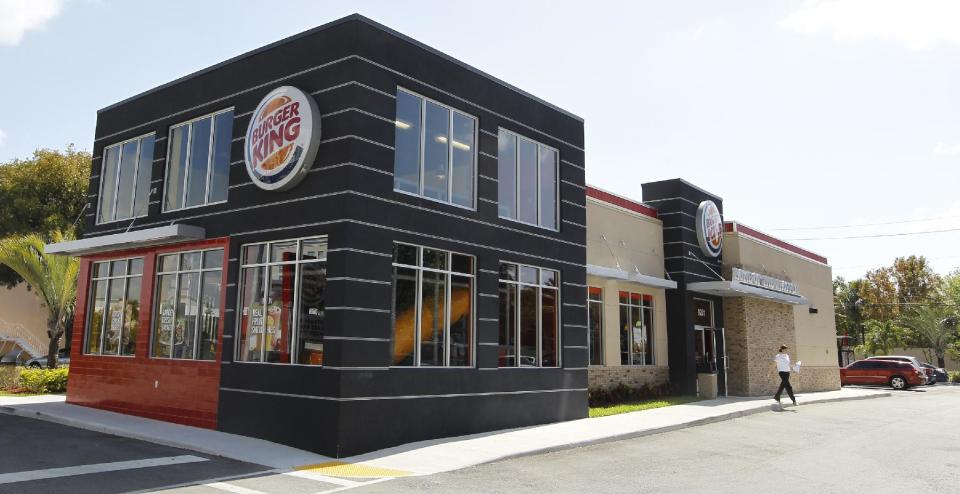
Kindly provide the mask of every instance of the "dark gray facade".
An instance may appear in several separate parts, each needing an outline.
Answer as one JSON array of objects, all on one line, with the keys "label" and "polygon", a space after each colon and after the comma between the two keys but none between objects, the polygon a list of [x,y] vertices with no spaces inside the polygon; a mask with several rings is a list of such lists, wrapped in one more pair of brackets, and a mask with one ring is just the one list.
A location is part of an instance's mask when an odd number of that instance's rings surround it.
[{"label": "dark gray facade", "polygon": [[[346,456],[411,441],[586,417],[586,378],[584,126],[581,119],[356,14],[251,52],[99,111],[90,194],[97,195],[103,147],[149,132],[156,132],[149,215],[129,222],[96,225],[94,213],[87,214],[87,238],[177,223],[203,227],[208,238],[229,237],[218,426],[223,431],[258,437],[334,456]],[[246,243],[328,235],[324,366],[240,363],[235,358],[240,247]],[[395,241],[475,255],[475,362],[471,368],[392,368],[392,251]],[[399,86],[476,117],[479,125],[475,211],[393,191],[395,98]],[[314,96],[321,113],[322,139],[313,169],[299,185],[282,192],[264,191],[251,182],[244,165],[244,137],[251,113],[264,95],[281,85],[294,86]],[[523,263],[560,271],[560,368],[498,368],[498,268],[500,261]],[[170,126],[232,106],[234,114],[228,198],[224,203],[165,213],[161,207]],[[559,231],[553,231],[497,217],[497,134],[500,127],[528,137],[559,150]]]}]

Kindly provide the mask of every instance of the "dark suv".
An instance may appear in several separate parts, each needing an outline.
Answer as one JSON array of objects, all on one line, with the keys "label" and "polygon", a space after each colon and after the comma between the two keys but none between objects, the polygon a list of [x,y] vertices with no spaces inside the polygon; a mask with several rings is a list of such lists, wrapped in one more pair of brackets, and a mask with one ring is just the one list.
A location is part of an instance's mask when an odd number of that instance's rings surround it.
[{"label": "dark suv", "polygon": [[920,386],[926,384],[927,376],[923,371],[918,369],[911,363],[891,360],[868,359],[854,362],[840,370],[841,384],[878,385],[889,385],[894,389],[901,390],[913,386]]}]

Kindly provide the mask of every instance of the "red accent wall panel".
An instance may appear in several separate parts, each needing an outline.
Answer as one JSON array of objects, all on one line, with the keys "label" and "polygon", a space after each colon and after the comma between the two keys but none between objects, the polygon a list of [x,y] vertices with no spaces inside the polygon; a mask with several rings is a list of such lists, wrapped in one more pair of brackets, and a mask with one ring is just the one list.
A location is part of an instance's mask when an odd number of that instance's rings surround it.
[{"label": "red accent wall panel", "polygon": [[[82,258],[78,281],[78,292],[71,349],[71,360],[67,396],[68,403],[188,425],[216,429],[220,376],[220,364],[224,329],[222,313],[225,303],[226,271],[229,239],[223,238],[159,248],[122,251]],[[221,282],[221,316],[219,321],[216,357],[214,361],[202,361],[149,358],[149,351],[154,303],[156,256],[160,254],[217,247],[224,248],[224,267]],[[140,312],[135,354],[131,357],[88,355],[83,354],[85,324],[88,316],[90,275],[91,266],[95,261],[133,257],[144,257]]]},{"label": "red accent wall panel", "polygon": [[621,197],[593,187],[587,186],[586,191],[586,195],[595,199],[627,209],[652,218],[657,218],[657,209],[644,204]]}]

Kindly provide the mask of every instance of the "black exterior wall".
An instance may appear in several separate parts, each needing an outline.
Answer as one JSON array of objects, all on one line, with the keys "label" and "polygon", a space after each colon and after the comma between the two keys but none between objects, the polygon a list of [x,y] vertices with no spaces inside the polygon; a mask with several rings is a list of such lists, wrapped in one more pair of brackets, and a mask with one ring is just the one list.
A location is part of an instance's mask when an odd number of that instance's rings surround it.
[{"label": "black exterior wall", "polygon": [[[257,50],[101,110],[98,116],[86,237],[177,223],[204,227],[208,238],[230,236],[219,413],[220,430],[254,436],[338,457],[423,439],[586,417],[586,399],[585,228],[584,145],[582,120],[356,14]],[[242,244],[328,234],[324,367],[234,362],[239,255]],[[391,368],[392,248],[397,241],[466,253],[476,257],[476,364],[471,368]],[[398,85],[475,116],[478,123],[477,210],[468,210],[393,191],[395,95]],[[250,183],[243,161],[244,137],[250,114],[264,95],[280,85],[292,85],[314,96],[322,116],[322,141],[312,170],[300,185],[283,192],[267,192]],[[498,369],[498,262],[519,262],[561,271],[561,369]],[[168,135],[171,126],[231,106],[235,112],[228,202],[168,213],[161,211]],[[552,231],[497,218],[497,133],[500,126],[560,150],[560,230]],[[148,216],[132,223],[94,224],[103,147],[149,132],[157,133]]]},{"label": "black exterior wall", "polygon": [[[673,179],[642,184],[642,193],[644,202],[656,207],[658,216],[663,222],[664,256],[666,271],[670,279],[678,283],[677,289],[666,291],[668,338],[668,353],[670,372],[670,381],[685,394],[694,394],[697,390],[697,372],[696,368],[693,311],[693,297],[712,300],[714,309],[713,319],[719,327],[723,320],[722,298],[693,292],[687,289],[687,283],[720,280],[722,254],[716,258],[710,258],[701,252],[696,233],[696,215],[700,202],[711,199],[723,213],[722,199],[681,179]],[[724,394],[725,378],[723,365],[718,365],[718,382],[720,394]],[[720,353],[723,349],[722,332],[717,332],[718,363],[723,361]]]}]

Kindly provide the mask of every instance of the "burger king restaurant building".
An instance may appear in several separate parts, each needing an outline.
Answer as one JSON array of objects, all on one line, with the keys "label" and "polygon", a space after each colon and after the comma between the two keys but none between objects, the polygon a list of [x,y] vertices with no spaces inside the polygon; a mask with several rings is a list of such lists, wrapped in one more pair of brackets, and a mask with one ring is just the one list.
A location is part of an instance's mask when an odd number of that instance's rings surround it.
[{"label": "burger king restaurant building", "polygon": [[[644,204],[591,188],[584,183],[583,119],[357,14],[269,45],[107,107],[98,113],[85,233],[81,239],[48,246],[48,252],[82,257],[67,402],[272,440],[333,456],[351,455],[411,441],[586,417],[588,385],[671,381],[686,391],[760,392],[749,366],[766,364],[770,356],[758,350],[757,304],[775,304],[785,330],[775,341],[803,341],[806,281],[788,282],[814,261],[797,256],[796,275],[762,278],[755,268],[734,284],[726,271],[763,257],[767,271],[792,250],[765,240],[759,244],[738,224],[720,222],[720,200],[680,180],[643,185]],[[704,238],[723,241],[725,255],[690,257],[686,251],[699,248],[695,222],[701,204],[711,201]],[[743,338],[735,335],[728,315],[742,316]],[[832,304],[811,317],[832,323]],[[741,348],[744,373],[730,363]],[[810,290],[825,284],[819,277],[810,281]],[[831,325],[828,352],[836,350]]]}]

